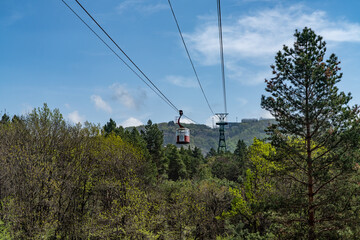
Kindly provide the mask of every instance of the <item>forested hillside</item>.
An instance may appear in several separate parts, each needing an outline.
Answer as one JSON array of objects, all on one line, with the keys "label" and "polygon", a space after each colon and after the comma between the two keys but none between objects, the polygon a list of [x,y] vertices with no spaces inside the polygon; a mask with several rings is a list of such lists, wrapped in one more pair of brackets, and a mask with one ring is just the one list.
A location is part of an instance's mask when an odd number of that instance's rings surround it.
[{"label": "forested hillside", "polygon": [[[274,120],[265,119],[261,119],[258,121],[246,123],[232,123],[227,126],[225,130],[227,149],[232,152],[235,150],[238,140],[242,140],[248,145],[252,144],[254,137],[261,139],[266,137],[265,129],[271,124],[275,122]],[[218,146],[219,132],[219,128],[211,128],[205,125],[195,124],[183,124],[185,127],[190,129],[191,138],[191,142],[190,147],[192,148],[197,147],[201,149],[203,153],[209,152],[211,148],[216,150]],[[176,144],[175,133],[178,125],[171,121],[172,122],[166,123],[162,123],[158,124],[158,128],[163,132],[164,136],[164,145],[169,144]],[[140,126],[136,128],[140,131],[144,129],[144,126]]]}]

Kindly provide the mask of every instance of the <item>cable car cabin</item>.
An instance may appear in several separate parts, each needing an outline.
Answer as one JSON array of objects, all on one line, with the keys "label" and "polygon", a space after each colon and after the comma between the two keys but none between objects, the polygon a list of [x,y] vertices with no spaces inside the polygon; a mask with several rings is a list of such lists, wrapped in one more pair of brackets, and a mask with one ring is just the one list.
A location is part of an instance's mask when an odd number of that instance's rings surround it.
[{"label": "cable car cabin", "polygon": [[189,144],[190,142],[190,131],[189,129],[182,126],[180,122],[180,119],[183,114],[183,111],[181,110],[179,110],[180,117],[178,119],[178,123],[179,127],[176,131],[176,143],[179,144]]},{"label": "cable car cabin", "polygon": [[176,143],[179,144],[189,144],[190,142],[190,130],[187,128],[178,128],[176,131]]}]

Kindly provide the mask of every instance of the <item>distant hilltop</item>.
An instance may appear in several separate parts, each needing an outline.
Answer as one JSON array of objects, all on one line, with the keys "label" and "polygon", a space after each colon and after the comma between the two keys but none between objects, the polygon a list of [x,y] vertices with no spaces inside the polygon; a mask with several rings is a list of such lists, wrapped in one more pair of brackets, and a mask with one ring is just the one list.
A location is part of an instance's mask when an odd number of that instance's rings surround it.
[{"label": "distant hilltop", "polygon": [[[226,126],[225,134],[227,149],[232,152],[235,150],[237,142],[241,139],[248,145],[252,144],[254,137],[261,139],[267,137],[265,130],[269,125],[275,123],[275,119],[267,119],[263,118],[257,119],[255,118],[250,121],[246,121],[246,119],[242,119],[241,122],[229,122]],[[206,125],[202,124],[184,124],[183,125],[190,129],[190,145],[187,145],[192,148],[196,146],[200,148],[203,154],[205,154],[209,152],[211,148],[217,149],[218,145],[219,136],[219,132],[218,128],[212,128]],[[157,123],[159,130],[163,132],[164,146],[168,144],[176,144],[175,132],[178,127],[174,122],[175,121],[171,121],[167,123]],[[136,127],[139,131],[145,129],[144,125]],[[127,129],[133,128],[132,126]]]},{"label": "distant hilltop", "polygon": [[242,121],[238,122],[228,122],[229,125],[234,125],[242,123],[252,123],[262,121],[276,120],[273,118],[266,118],[260,117],[259,119],[257,118],[244,118],[240,120]]},{"label": "distant hilltop", "polygon": [[[248,145],[252,144],[254,137],[262,139],[267,137],[265,130],[269,125],[275,123],[275,119],[269,119],[259,118],[261,119],[256,119],[249,122],[229,122],[225,127],[225,134],[227,149],[232,152],[235,150],[237,142],[241,139]],[[191,140],[190,147],[196,146],[200,148],[204,154],[208,153],[211,148],[217,149],[218,145],[219,136],[219,132],[218,128],[212,128],[208,126],[201,124],[183,124],[190,129]],[[168,123],[162,123],[158,124],[159,129],[163,132],[164,136],[164,145],[171,143],[171,144],[175,144],[175,133],[177,126],[174,122],[170,122]]]}]

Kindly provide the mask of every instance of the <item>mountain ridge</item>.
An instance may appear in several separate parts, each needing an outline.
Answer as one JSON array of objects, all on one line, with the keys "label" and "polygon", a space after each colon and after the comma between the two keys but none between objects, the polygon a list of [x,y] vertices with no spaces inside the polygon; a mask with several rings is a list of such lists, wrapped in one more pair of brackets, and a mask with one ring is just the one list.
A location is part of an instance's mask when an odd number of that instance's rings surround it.
[{"label": "mountain ridge", "polygon": [[[185,127],[190,129],[190,139],[191,143],[188,145],[182,145],[176,144],[175,133],[178,125],[171,121],[167,123],[157,123],[159,130],[163,132],[164,138],[164,145],[173,144],[179,147],[183,146],[185,147],[189,146],[192,148],[196,146],[201,149],[203,154],[205,154],[209,152],[212,147],[217,151],[219,136],[219,128],[212,128],[206,125],[202,124],[181,124]],[[275,123],[275,119],[250,119],[253,121],[233,122],[229,122],[225,129],[225,133],[227,149],[228,151],[232,152],[235,150],[237,142],[241,139],[248,145],[252,144],[254,137],[261,139],[265,138],[266,134],[265,129],[271,124]],[[144,125],[136,127],[138,131],[146,129]],[[130,127],[127,129],[131,129],[134,127]]]}]

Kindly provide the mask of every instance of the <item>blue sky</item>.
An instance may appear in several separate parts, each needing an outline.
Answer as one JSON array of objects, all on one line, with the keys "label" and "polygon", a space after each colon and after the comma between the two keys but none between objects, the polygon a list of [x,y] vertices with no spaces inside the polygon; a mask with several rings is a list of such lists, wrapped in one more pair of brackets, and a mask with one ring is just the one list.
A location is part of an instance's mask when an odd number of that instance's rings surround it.
[{"label": "blue sky", "polygon": [[[178,114],[153,92],[139,79],[67,9],[61,0],[0,0],[0,113],[25,114],[46,102],[50,108],[58,108],[69,122],[88,122],[104,124],[111,118],[124,127],[146,123],[149,118],[155,123],[173,121]],[[260,99],[265,87],[264,79],[271,77],[270,65],[274,62],[274,56],[283,44],[292,45],[294,30],[310,27],[326,41],[328,54],[335,53],[341,61],[343,79],[339,86],[340,90],[354,94],[351,104],[360,104],[360,14],[360,1],[313,0],[309,1],[255,0],[222,0],[222,11],[228,117],[228,121],[244,118],[270,117],[268,113],[260,108]],[[125,51],[176,107],[198,123],[211,124],[212,115],[201,92],[183,46],[170,11],[167,0],[90,0],[81,2]],[[224,112],[219,51],[216,10],[216,0],[171,0],[204,90],[214,112]],[[66,0],[96,31],[101,33],[73,0]]]}]

